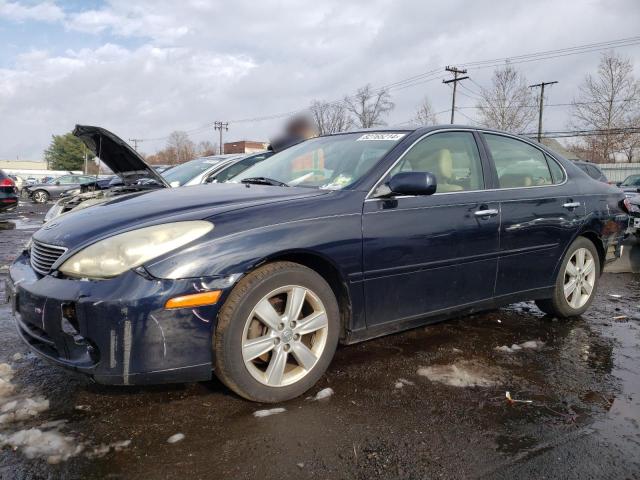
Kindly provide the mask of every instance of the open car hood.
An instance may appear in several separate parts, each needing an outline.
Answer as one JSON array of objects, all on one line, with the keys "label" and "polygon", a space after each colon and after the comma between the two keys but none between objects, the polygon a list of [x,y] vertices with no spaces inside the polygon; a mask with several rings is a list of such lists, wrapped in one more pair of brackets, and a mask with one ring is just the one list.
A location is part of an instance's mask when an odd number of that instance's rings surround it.
[{"label": "open car hood", "polygon": [[170,186],[163,177],[147,164],[139,154],[127,143],[112,133],[100,127],[80,125],[76,125],[73,134],[77,137],[105,164],[117,175],[122,179],[125,185],[130,184],[141,178],[149,178],[153,179],[163,186],[169,188]]}]

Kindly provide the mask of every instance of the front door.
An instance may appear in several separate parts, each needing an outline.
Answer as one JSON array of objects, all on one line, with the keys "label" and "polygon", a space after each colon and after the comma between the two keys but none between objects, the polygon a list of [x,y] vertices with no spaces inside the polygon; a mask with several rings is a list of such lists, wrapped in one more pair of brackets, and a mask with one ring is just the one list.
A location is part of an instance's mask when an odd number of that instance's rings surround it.
[{"label": "front door", "polygon": [[365,201],[363,216],[363,263],[367,326],[371,326],[395,321],[408,320],[492,297],[496,274],[499,243],[498,235],[500,218],[498,201],[489,201],[491,192],[484,191],[485,182],[483,165],[474,135],[471,131],[454,131],[430,134],[413,145],[393,168],[385,181],[394,174],[403,171],[429,171],[436,176],[438,184],[436,194],[429,196],[400,196],[389,198],[370,198]]}]

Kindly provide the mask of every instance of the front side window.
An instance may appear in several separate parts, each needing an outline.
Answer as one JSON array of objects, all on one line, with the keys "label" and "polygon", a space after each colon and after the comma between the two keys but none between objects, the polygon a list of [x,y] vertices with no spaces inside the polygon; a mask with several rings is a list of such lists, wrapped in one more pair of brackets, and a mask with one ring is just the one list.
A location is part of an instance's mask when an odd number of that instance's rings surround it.
[{"label": "front side window", "polygon": [[430,135],[421,140],[413,146],[391,172],[390,176],[400,172],[416,171],[421,172],[430,172],[436,176],[437,184],[436,193],[446,193],[460,191],[479,190],[484,188],[481,161],[477,145],[471,132],[444,132]]},{"label": "front side window", "polygon": [[497,171],[500,188],[515,188],[550,185],[554,183],[549,166],[543,152],[525,142],[512,138],[491,134],[484,134],[487,143]]},{"label": "front side window", "polygon": [[621,183],[621,186],[640,186],[640,175],[632,175],[628,177]]},{"label": "front side window", "polygon": [[177,186],[184,185],[197,176],[208,170],[222,161],[224,157],[204,157],[184,163],[178,165],[166,171],[163,175],[167,183]]},{"label": "front side window", "polygon": [[54,180],[54,183],[65,184],[70,184],[74,183],[73,178],[72,176],[64,176],[60,177],[56,180]]},{"label": "front side window", "polygon": [[231,182],[240,182],[244,180],[259,178],[274,180],[292,186],[338,190],[349,186],[369,172],[406,134],[401,132],[370,132],[333,135],[310,139],[286,149],[249,168],[232,179]]}]

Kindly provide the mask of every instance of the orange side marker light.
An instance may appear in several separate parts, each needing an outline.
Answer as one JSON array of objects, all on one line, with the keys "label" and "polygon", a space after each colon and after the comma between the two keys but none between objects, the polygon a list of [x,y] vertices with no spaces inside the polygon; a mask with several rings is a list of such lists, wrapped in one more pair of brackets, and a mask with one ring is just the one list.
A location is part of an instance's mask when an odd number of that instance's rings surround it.
[{"label": "orange side marker light", "polygon": [[168,300],[165,305],[165,309],[190,308],[215,304],[219,299],[222,293],[221,289],[216,291],[211,291],[175,297]]}]

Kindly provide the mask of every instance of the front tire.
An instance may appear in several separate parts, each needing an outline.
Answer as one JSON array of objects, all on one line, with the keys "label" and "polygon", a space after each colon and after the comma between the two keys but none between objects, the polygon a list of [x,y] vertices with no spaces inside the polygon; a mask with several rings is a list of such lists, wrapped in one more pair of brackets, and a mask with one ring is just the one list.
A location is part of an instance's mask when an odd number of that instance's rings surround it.
[{"label": "front tire", "polygon": [[49,199],[49,195],[47,191],[43,190],[36,190],[33,194],[32,199],[33,197],[34,202],[42,204],[46,203]]},{"label": "front tire", "polygon": [[585,237],[579,237],[569,247],[559,270],[555,285],[553,297],[536,301],[537,306],[545,313],[563,318],[578,316],[585,312],[591,304],[596,294],[601,271],[600,258],[594,244]]},{"label": "front tire", "polygon": [[314,385],[326,370],[335,352],[338,342],[340,322],[339,309],[334,293],[325,280],[313,270],[292,262],[276,262],[262,266],[244,277],[232,291],[221,310],[213,341],[215,373],[222,382],[239,395],[250,400],[268,403],[280,402],[300,396]]}]

